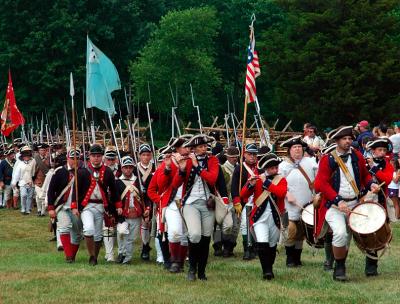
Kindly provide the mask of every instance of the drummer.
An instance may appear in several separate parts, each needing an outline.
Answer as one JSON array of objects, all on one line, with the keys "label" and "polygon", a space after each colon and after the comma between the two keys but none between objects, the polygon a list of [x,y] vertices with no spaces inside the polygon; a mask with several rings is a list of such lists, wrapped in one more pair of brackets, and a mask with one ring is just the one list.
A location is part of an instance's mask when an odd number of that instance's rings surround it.
[{"label": "drummer", "polygon": [[[387,209],[386,202],[386,197],[388,193],[388,186],[393,178],[394,169],[392,165],[386,156],[386,155],[391,149],[391,141],[387,138],[375,138],[367,143],[366,147],[370,152],[371,158],[367,158],[367,162],[369,171],[373,177],[373,180],[379,184],[385,183],[381,188],[377,195],[378,197],[378,203]],[[377,252],[368,252],[368,257],[366,255],[365,274],[368,276],[374,276],[378,275],[377,268],[377,259],[373,259],[369,257],[369,256],[377,257]]]},{"label": "drummer", "polygon": [[367,169],[365,161],[361,153],[354,149],[351,149],[351,145],[354,139],[352,126],[343,126],[331,131],[328,135],[328,139],[335,140],[338,147],[328,154],[323,155],[319,163],[319,167],[317,175],[315,179],[315,190],[322,193],[323,199],[319,207],[316,219],[315,232],[317,238],[322,238],[330,226],[333,233],[332,248],[335,261],[333,276],[333,280],[343,281],[347,281],[345,261],[346,263],[351,236],[348,232],[347,216],[353,207],[357,204],[361,190],[369,189],[376,193],[379,189],[378,185],[374,183]]},{"label": "drummer", "polygon": [[283,142],[280,147],[287,148],[287,156],[279,165],[279,174],[286,178],[288,185],[288,191],[285,200],[285,207],[288,212],[289,221],[288,232],[288,237],[285,243],[286,255],[286,267],[293,267],[302,266],[301,257],[305,232],[300,220],[303,207],[311,201],[314,193],[313,185],[318,166],[314,158],[304,157],[304,152],[307,147],[307,143],[302,140],[301,136],[296,136]]}]

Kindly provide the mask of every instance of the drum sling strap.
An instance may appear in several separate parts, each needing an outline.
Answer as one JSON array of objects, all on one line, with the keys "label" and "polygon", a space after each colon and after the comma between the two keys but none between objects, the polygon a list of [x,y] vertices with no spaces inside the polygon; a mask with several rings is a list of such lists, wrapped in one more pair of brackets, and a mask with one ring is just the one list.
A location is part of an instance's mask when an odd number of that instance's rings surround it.
[{"label": "drum sling strap", "polygon": [[[332,155],[347,179],[354,191],[358,198],[360,192],[354,179],[350,173],[347,167],[344,163],[342,159],[338,156],[336,151],[332,151],[331,154]],[[379,260],[384,254],[389,247],[389,244],[387,244],[379,256],[376,257],[371,255],[365,250],[357,246],[366,256],[370,258],[375,260]],[[391,240],[392,236],[390,236]]]},{"label": "drum sling strap", "polygon": [[306,180],[308,184],[309,188],[312,193],[314,192],[314,185],[312,181],[311,183],[311,180],[305,171],[301,166],[302,165],[298,164],[296,165],[290,158],[286,158],[286,161],[294,165],[300,172]]},{"label": "drum sling strap", "polygon": [[355,181],[353,177],[350,173],[347,167],[341,158],[341,156],[340,158],[335,150],[331,152],[331,154],[334,158],[336,162],[344,174],[347,180],[350,184],[354,191],[357,197],[358,197],[360,192]]}]

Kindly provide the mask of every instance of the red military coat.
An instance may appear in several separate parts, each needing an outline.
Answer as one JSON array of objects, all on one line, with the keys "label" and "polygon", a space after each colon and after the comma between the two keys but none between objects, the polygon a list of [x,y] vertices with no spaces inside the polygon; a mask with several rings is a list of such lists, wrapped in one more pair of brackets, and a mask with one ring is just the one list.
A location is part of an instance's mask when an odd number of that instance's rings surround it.
[{"label": "red military coat", "polygon": [[[184,174],[177,169],[174,178],[173,176],[172,184],[172,188],[177,189],[183,184],[182,193],[182,197],[184,197],[188,189],[190,189],[194,182],[195,174],[194,170],[192,161],[189,159],[186,166]],[[219,162],[216,157],[211,155],[212,156],[207,156],[207,169],[201,169],[198,167],[200,171],[199,175],[208,186],[211,192],[212,192],[215,187],[218,178],[219,170]]]},{"label": "red military coat", "polygon": [[[331,154],[326,154],[321,157],[317,174],[314,183],[316,192],[321,192],[322,196],[323,196],[322,201],[315,215],[314,232],[316,237],[319,237],[325,220],[326,213],[332,204],[336,205],[343,199],[338,195],[340,184],[340,170],[336,162]],[[363,189],[369,189],[373,179],[367,169],[365,160],[360,152],[352,149],[350,157],[351,157],[353,169],[355,176],[355,180],[360,191]]]},{"label": "red military coat", "polygon": [[[247,182],[241,190],[240,194],[240,198],[247,201],[248,198],[254,193],[253,203],[253,207],[250,216],[250,225],[252,226],[254,223],[254,217],[257,213],[259,207],[257,207],[255,203],[259,197],[265,189],[262,179],[257,179],[256,183],[253,187]],[[266,190],[270,191],[273,198],[279,210],[277,210],[279,214],[283,214],[285,210],[285,201],[284,201],[287,191],[287,182],[285,178],[282,178],[276,186],[270,182]],[[270,206],[274,211],[273,205]],[[266,205],[266,202],[262,203]]]}]

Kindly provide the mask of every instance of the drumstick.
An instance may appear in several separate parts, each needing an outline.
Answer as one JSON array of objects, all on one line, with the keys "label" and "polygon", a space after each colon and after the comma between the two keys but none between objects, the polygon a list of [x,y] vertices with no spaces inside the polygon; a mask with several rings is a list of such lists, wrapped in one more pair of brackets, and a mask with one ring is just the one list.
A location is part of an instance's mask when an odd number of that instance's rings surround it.
[{"label": "drumstick", "polygon": [[313,215],[313,213],[312,213],[308,210],[300,205],[296,202],[290,202],[293,204],[304,211],[310,214],[311,215]]},{"label": "drumstick", "polygon": [[[350,210],[349,213],[354,213],[354,214],[366,217],[368,217],[368,215],[354,211]],[[332,205],[332,207],[342,212],[344,212],[340,210],[339,207],[335,206],[337,205]]]}]

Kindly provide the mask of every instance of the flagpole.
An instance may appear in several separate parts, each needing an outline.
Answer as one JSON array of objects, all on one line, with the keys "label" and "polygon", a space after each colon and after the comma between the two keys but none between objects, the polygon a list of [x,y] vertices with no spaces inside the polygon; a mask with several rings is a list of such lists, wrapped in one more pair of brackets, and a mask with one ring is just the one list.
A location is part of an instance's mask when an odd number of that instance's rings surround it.
[{"label": "flagpole", "polygon": [[[243,156],[246,143],[246,127],[247,109],[249,100],[249,95],[246,91],[243,119],[243,123],[242,132],[243,136],[242,143],[240,159],[240,167],[239,188],[239,195],[241,191],[242,176],[243,170]],[[253,26],[256,19],[254,13],[251,18],[250,33],[250,41],[254,43],[254,26]],[[254,44],[253,47],[254,49]]]},{"label": "flagpole", "polygon": [[243,159],[244,151],[246,143],[246,122],[247,110],[248,100],[248,96],[246,93],[245,101],[244,112],[243,121],[243,125],[242,132],[243,136],[241,149],[240,162],[240,167],[239,186],[239,194],[241,190],[242,177],[243,167]]},{"label": "flagpole", "polygon": [[75,178],[74,182],[75,188],[76,198],[76,202],[78,205],[78,178],[77,173],[78,169],[77,162],[76,139],[76,130],[75,119],[74,98],[74,89],[72,71],[70,74],[70,91],[72,110],[72,123],[73,135],[72,139],[73,139],[74,159],[74,174]]}]

